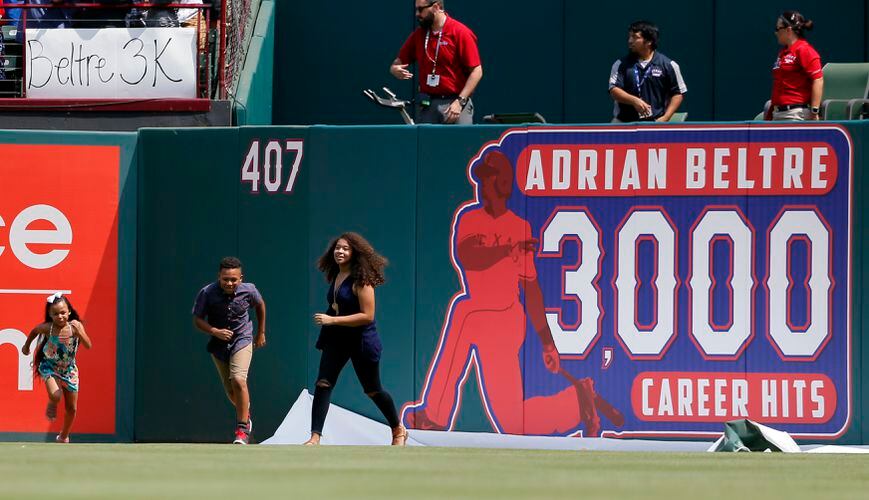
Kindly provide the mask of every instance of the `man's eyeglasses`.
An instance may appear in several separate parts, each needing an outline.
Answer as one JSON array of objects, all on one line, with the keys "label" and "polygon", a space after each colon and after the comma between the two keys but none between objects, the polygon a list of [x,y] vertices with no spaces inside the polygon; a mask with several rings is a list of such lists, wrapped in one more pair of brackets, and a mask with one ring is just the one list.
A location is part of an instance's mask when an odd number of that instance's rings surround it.
[{"label": "man's eyeglasses", "polygon": [[421,13],[423,11],[431,7],[437,3],[437,1],[433,1],[428,4],[422,7],[416,7],[415,9],[417,13]]},{"label": "man's eyeglasses", "polygon": [[782,30],[784,30],[788,28],[788,26],[777,26],[775,29],[775,31],[776,33]]}]

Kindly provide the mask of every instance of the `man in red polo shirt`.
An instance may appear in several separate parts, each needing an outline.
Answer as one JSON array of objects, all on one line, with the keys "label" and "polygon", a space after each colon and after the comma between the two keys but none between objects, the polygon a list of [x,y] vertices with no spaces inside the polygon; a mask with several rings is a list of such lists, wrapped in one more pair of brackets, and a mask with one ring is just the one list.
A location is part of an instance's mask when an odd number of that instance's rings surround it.
[{"label": "man in red polo shirt", "polygon": [[482,77],[483,73],[477,43],[477,37],[467,26],[448,16],[444,9],[444,0],[416,0],[416,16],[420,26],[408,37],[390,68],[390,73],[398,79],[409,80],[414,76],[406,67],[415,62],[420,72],[419,83],[420,96],[417,101],[417,123],[473,124],[473,104],[470,98]]}]

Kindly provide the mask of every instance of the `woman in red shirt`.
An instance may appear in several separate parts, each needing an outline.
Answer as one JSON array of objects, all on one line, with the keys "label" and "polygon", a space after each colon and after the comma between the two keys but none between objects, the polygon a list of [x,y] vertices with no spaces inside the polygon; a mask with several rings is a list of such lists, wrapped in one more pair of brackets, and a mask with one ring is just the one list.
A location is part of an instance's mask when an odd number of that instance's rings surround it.
[{"label": "woman in red shirt", "polygon": [[823,90],[823,75],[820,56],[816,50],[806,41],[804,32],[812,29],[814,24],[797,11],[785,11],[776,21],[775,33],[778,41],[783,47],[779,53],[772,70],[773,82],[771,101],[772,105],[766,116],[766,120],[818,120]]}]

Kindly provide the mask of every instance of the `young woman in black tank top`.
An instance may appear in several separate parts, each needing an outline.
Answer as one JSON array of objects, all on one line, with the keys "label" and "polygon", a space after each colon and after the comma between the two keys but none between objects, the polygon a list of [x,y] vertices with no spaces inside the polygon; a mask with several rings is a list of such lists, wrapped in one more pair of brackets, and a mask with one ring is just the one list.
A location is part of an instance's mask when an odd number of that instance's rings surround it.
[{"label": "young woman in black tank top", "polygon": [[323,273],[330,285],[327,295],[328,310],[314,315],[314,322],[322,327],[316,346],[322,353],[315,389],[312,411],[311,437],[304,445],[319,445],[332,391],[345,364],[350,360],[365,392],[381,411],[392,429],[392,445],[404,446],[407,438],[407,430],[400,424],[394,403],[388,392],[381,386],[379,364],[382,347],[375,323],[375,287],[384,283],[383,269],[388,262],[358,233],[344,233],[333,241],[318,262],[318,269]]}]

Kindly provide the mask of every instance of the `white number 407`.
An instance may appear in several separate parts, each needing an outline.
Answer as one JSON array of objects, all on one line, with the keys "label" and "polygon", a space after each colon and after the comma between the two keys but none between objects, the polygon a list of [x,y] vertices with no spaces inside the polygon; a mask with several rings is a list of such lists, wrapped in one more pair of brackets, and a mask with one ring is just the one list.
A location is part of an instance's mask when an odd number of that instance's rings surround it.
[{"label": "white number 407", "polygon": [[283,165],[284,152],[295,152],[293,162],[283,192],[288,193],[292,192],[303,156],[303,141],[287,139],[283,147],[280,140],[270,140],[263,150],[264,162],[260,163],[260,141],[256,139],[252,142],[241,170],[241,182],[250,182],[250,192],[259,193],[261,182],[267,192],[272,193],[280,191],[284,176]]}]

